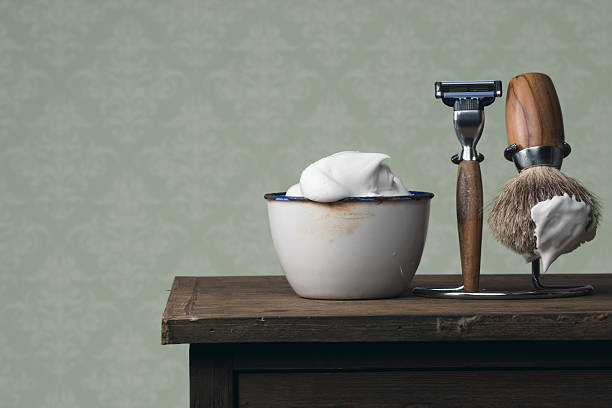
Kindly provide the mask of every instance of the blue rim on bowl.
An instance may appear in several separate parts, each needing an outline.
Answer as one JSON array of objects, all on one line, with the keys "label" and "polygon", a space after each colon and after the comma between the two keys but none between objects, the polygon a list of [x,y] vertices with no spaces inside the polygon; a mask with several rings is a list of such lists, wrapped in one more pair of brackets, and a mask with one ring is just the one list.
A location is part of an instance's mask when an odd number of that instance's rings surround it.
[{"label": "blue rim on bowl", "polygon": [[[409,195],[393,196],[385,196],[363,197],[348,197],[335,202],[360,201],[388,201],[411,200],[415,200],[430,199],[434,197],[433,193],[417,191],[409,191]],[[277,193],[268,193],[264,195],[264,199],[272,201],[297,201],[314,202],[314,201],[301,197],[286,196],[286,192],[279,192]]]}]

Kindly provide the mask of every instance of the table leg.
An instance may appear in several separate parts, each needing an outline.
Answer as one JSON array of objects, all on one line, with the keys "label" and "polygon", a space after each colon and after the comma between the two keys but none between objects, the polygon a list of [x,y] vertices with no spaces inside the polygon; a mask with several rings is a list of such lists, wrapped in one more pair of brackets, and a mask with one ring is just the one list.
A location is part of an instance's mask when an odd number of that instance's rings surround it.
[{"label": "table leg", "polygon": [[229,408],[233,407],[234,399],[234,386],[232,353],[228,346],[224,345],[196,344],[191,344],[189,353],[190,379],[190,408]]}]

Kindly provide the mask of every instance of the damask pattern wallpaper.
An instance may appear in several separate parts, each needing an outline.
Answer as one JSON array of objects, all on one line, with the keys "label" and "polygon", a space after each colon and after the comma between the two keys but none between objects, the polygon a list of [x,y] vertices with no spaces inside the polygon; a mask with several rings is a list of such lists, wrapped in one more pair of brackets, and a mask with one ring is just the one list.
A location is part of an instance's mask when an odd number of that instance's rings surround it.
[{"label": "damask pattern wallpaper", "polygon": [[[301,170],[312,161],[336,151],[348,149],[389,153],[391,167],[408,188],[434,192],[428,239],[419,273],[459,273],[454,205],[456,169],[449,159],[459,148],[452,127],[452,111],[432,97],[435,80],[501,79],[505,85],[513,75],[531,71],[546,72],[554,79],[564,112],[566,138],[574,149],[563,169],[599,194],[605,206],[612,198],[610,154],[612,2],[606,1],[519,0],[515,1],[297,1],[0,0],[0,405],[8,407],[176,407],[188,405],[187,346],[160,346],[160,317],[174,275],[241,275],[281,273],[269,236],[263,193],[281,191],[297,181]],[[501,99],[486,110],[487,121],[482,141],[485,200],[490,201],[515,173],[514,166],[501,157],[505,146],[504,103]],[[606,208],[597,238],[552,266],[551,273],[608,272],[612,259],[609,224]],[[528,265],[485,233],[482,264],[486,273],[529,273]]]}]

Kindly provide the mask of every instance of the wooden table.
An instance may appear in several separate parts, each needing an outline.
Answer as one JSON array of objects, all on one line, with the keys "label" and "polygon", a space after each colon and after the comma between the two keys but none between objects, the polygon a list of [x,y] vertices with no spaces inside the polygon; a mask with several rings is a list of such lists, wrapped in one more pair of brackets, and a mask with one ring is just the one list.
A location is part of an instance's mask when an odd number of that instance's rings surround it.
[{"label": "wooden table", "polygon": [[[176,277],[162,319],[162,344],[190,343],[190,407],[394,407],[413,408],[436,407],[548,407],[571,406],[612,407],[612,275],[544,275],[546,284],[594,284],[595,295],[578,298],[504,301],[474,301],[418,298],[410,295],[392,299],[360,301],[328,301],[303,299],[296,296],[283,276],[239,277]],[[491,289],[529,288],[530,282],[528,275],[483,275],[482,286]],[[437,286],[459,285],[458,277],[438,275],[416,275],[414,285]]]}]

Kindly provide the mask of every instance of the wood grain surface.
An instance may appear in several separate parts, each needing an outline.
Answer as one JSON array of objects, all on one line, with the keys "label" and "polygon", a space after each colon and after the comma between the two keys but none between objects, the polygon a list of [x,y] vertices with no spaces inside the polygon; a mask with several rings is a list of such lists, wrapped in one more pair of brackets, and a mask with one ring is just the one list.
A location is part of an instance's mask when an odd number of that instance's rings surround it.
[{"label": "wood grain surface", "polygon": [[351,372],[292,372],[257,374],[245,373],[239,375],[239,406],[252,408],[263,407],[269,408],[302,407],[332,408],[345,407],[376,408],[485,407],[552,407],[610,407],[609,397],[612,390],[612,370],[482,370],[398,371],[390,370]]},{"label": "wood grain surface", "polygon": [[[491,340],[612,340],[612,275],[545,275],[542,280],[548,284],[594,284],[595,295],[576,298],[503,301],[490,300],[474,301],[418,298],[407,293],[401,297],[389,299],[354,301],[329,301],[304,299],[296,296],[284,276],[218,277],[176,277],[162,318],[162,343],[327,342],[379,342],[410,341]],[[531,287],[530,276],[526,275],[481,275],[481,286],[488,289],[526,289]],[[414,285],[440,287],[457,286],[462,282],[459,276],[439,275],[416,275]]]},{"label": "wood grain surface", "polygon": [[541,145],[563,147],[564,140],[564,131],[562,113],[557,94],[552,81],[547,75],[540,73],[527,73],[515,77],[509,82],[506,99],[506,125],[508,144],[517,144],[520,150],[528,147]]},{"label": "wood grain surface", "polygon": [[480,166],[479,161],[461,161],[458,166],[456,198],[456,208],[462,273],[464,289],[469,292],[478,291],[479,286],[483,216],[483,193]]}]

